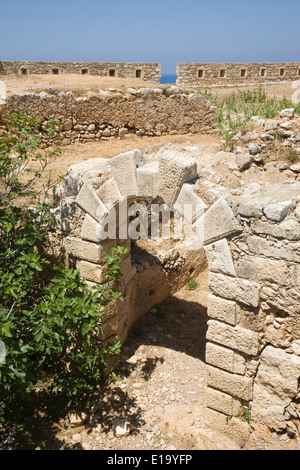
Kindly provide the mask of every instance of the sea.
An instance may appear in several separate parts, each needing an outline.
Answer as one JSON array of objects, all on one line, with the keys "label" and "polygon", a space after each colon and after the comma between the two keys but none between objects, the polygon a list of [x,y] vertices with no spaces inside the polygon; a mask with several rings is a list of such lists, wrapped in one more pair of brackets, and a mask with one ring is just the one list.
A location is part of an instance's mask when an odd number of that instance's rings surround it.
[{"label": "sea", "polygon": [[176,78],[177,78],[176,74],[163,74],[161,75],[160,84],[176,84]]}]

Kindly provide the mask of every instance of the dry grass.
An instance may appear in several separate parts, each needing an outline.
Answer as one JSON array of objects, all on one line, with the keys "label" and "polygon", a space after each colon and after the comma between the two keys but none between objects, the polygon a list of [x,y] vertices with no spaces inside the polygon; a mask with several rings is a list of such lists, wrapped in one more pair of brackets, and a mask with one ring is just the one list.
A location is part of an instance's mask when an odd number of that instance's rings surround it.
[{"label": "dry grass", "polygon": [[87,93],[88,91],[97,92],[101,89],[116,88],[121,90],[131,87],[137,87],[135,88],[146,87],[156,88],[160,85],[156,83],[147,82],[136,78],[128,78],[106,77],[88,75],[66,74],[59,75],[41,75],[19,76],[2,76],[1,80],[5,82],[7,95],[26,92],[36,92],[47,91],[49,88],[62,91],[72,91],[77,94]]},{"label": "dry grass", "polygon": [[[45,91],[50,88],[65,91],[72,91],[78,94],[86,93],[89,91],[97,92],[101,89],[116,88],[121,90],[131,87],[139,88],[142,87],[155,88],[159,87],[164,88],[171,85],[165,84],[160,84],[148,82],[135,78],[130,78],[106,77],[88,75],[70,74],[52,75],[9,76],[1,76],[1,80],[6,83],[6,90],[8,95],[16,93],[29,92],[36,92]],[[294,90],[291,83],[280,83],[273,85],[262,85],[261,87],[270,97],[277,96],[278,99],[285,97],[290,98]],[[240,86],[234,87],[230,86],[209,88],[213,93],[217,93],[221,99],[226,98],[238,89],[245,90],[252,90],[258,87],[258,85],[251,85],[247,86]]]}]

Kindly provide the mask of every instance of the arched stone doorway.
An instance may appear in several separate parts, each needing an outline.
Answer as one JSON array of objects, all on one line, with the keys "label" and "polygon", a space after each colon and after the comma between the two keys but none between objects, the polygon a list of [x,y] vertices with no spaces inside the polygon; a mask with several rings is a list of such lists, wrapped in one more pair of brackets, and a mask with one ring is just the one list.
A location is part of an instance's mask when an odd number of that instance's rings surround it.
[{"label": "arched stone doorway", "polygon": [[[267,356],[277,357],[281,350],[272,351],[265,338],[266,316],[273,307],[263,282],[271,275],[262,272],[262,283],[259,274],[259,269],[264,270],[264,262],[258,267],[259,238],[256,247],[251,247],[255,241],[249,230],[250,217],[256,217],[256,207],[247,204],[236,209],[224,196],[208,207],[194,187],[197,176],[197,166],[193,159],[170,155],[161,157],[156,161],[146,161],[142,153],[138,151],[132,151],[105,161],[97,158],[85,174],[84,182],[76,199],[62,201],[55,215],[62,230],[60,243],[67,257],[72,260],[81,273],[91,284],[103,282],[102,269],[103,262],[112,247],[119,245],[130,246],[130,238],[99,240],[99,226],[112,208],[125,198],[130,201],[148,198],[159,199],[169,206],[177,208],[189,205],[195,208],[193,215],[189,221],[196,234],[201,234],[201,244],[198,239],[191,249],[184,249],[185,267],[208,263],[209,277],[208,325],[206,353],[207,373],[207,391],[206,395],[207,417],[209,425],[233,437],[242,445],[249,438],[250,426],[243,413],[253,410],[267,418],[268,403],[262,411],[261,389],[262,383],[254,383],[259,375],[259,364],[265,364]],[[168,288],[165,293],[151,285],[151,269],[164,285],[179,282],[176,276],[168,280],[163,277],[165,260],[159,258],[147,266],[142,274],[132,262],[130,251],[121,266],[123,275],[122,286],[125,301],[112,304],[103,318],[107,337],[117,337],[124,341],[128,330],[138,317],[169,294]],[[285,398],[296,395],[300,370],[299,361],[294,362],[295,366],[289,392]],[[137,294],[136,281],[140,277],[145,288],[140,298]],[[180,250],[174,257],[170,271],[175,272],[176,262],[182,261]],[[247,238],[247,254],[240,258]],[[246,266],[255,264],[255,270],[251,272]],[[271,270],[277,267],[268,259]],[[290,355],[284,354],[284,360],[290,361]],[[277,411],[283,413],[281,401]],[[294,205],[284,213],[294,210]]]}]

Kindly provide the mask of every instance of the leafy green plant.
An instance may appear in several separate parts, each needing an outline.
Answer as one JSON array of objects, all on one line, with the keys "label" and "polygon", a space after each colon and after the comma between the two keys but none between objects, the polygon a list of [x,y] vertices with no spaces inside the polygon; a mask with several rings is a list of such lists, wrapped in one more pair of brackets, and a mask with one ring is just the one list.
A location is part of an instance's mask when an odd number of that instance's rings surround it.
[{"label": "leafy green plant", "polygon": [[249,423],[252,419],[251,411],[246,407],[241,405],[239,410],[241,417]]},{"label": "leafy green plant", "polygon": [[[0,137],[0,339],[5,345],[6,361],[0,364],[0,443],[8,444],[13,439],[18,448],[28,445],[32,422],[37,404],[64,398],[70,405],[92,394],[104,377],[108,358],[120,354],[121,345],[118,341],[104,347],[100,340],[102,331],[101,314],[104,307],[113,300],[123,298],[118,290],[121,274],[118,264],[127,252],[127,248],[121,247],[112,249],[106,260],[105,270],[107,282],[91,290],[77,271],[63,266],[51,267],[42,250],[50,220],[47,191],[52,184],[51,179],[39,192],[33,189],[48,164],[60,154],[59,149],[41,152],[39,148],[40,140],[36,133],[40,122],[25,118],[20,112],[12,112],[6,119],[8,129]],[[30,175],[23,171],[29,160],[39,163],[39,169]],[[48,130],[54,135],[58,122],[53,121]],[[30,209],[28,200],[34,201],[35,207]]]},{"label": "leafy green plant", "polygon": [[198,283],[197,282],[194,278],[190,278],[190,280],[189,278],[186,284],[189,290],[194,290],[198,287]]},{"label": "leafy green plant", "polygon": [[[250,117],[257,116],[268,119],[275,118],[278,112],[286,108],[294,108],[296,113],[300,115],[300,103],[296,105],[292,103],[292,101],[286,97],[279,99],[275,97],[269,97],[260,86],[258,89],[248,90],[238,90],[224,99],[220,99],[218,95],[207,90],[199,92],[201,95],[210,101],[211,105],[216,106],[217,117],[220,133],[227,147],[233,148],[234,143],[233,139],[236,134],[246,129],[249,125]],[[231,113],[236,113],[237,119],[232,119]],[[238,116],[243,114],[243,120]]]}]

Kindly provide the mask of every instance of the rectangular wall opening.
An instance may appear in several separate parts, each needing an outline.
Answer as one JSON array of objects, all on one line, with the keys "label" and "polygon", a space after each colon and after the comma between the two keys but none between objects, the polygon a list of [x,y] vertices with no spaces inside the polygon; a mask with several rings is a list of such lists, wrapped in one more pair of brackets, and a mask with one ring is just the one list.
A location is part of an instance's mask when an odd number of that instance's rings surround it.
[{"label": "rectangular wall opening", "polygon": [[52,69],[52,74],[57,75],[59,74],[59,69],[55,68],[56,69]]},{"label": "rectangular wall opening", "polygon": [[135,77],[137,78],[141,78],[142,74],[142,70],[136,70],[135,73]]},{"label": "rectangular wall opening", "polygon": [[82,69],[81,72],[82,75],[87,75],[88,73],[88,69]]},{"label": "rectangular wall opening", "polygon": [[20,75],[28,75],[28,70],[26,68],[22,68],[21,70],[20,68]]},{"label": "rectangular wall opening", "polygon": [[260,71],[260,75],[261,77],[265,77],[266,75],[266,69],[261,69]]},{"label": "rectangular wall opening", "polygon": [[109,72],[109,76],[111,77],[115,77],[116,75],[116,70],[114,69],[110,69]]},{"label": "rectangular wall opening", "polygon": [[204,76],[204,70],[202,69],[200,70],[198,70],[198,78],[203,78]]},{"label": "rectangular wall opening", "polygon": [[221,69],[220,72],[220,78],[225,78],[226,76],[226,70],[225,69]]},{"label": "rectangular wall opening", "polygon": [[282,68],[280,70],[280,74],[281,78],[283,76],[285,76],[285,70],[286,69]]},{"label": "rectangular wall opening", "polygon": [[246,77],[246,69],[241,69],[241,75],[240,73],[241,77]]}]

